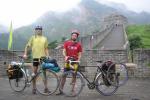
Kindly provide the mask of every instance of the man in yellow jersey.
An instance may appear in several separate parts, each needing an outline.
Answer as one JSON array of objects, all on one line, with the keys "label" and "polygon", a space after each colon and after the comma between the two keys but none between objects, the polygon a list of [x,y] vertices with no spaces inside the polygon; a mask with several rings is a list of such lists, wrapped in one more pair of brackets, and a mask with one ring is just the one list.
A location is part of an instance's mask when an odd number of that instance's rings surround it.
[{"label": "man in yellow jersey", "polygon": [[[24,57],[25,58],[27,58],[27,49],[30,47],[32,50],[33,66],[33,74],[31,75],[35,75],[37,73],[38,67],[40,63],[39,62],[40,58],[43,57],[49,56],[48,43],[48,42],[47,38],[42,35],[42,28],[41,26],[37,26],[36,28],[35,26],[35,35],[32,36],[29,40],[25,48]],[[36,94],[36,81],[34,78],[33,83],[33,88],[32,93],[35,94]],[[49,92],[48,88],[47,87],[47,83],[46,79],[44,83],[45,87],[44,92]]]}]

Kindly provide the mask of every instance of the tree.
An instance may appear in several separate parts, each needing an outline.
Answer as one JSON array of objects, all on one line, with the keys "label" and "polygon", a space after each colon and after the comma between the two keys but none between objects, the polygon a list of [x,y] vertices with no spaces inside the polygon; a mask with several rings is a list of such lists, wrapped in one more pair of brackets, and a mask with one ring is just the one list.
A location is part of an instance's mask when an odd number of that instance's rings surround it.
[{"label": "tree", "polygon": [[53,41],[48,44],[48,48],[52,49],[56,48],[58,44],[57,40],[55,40]]},{"label": "tree", "polygon": [[133,61],[133,50],[137,48],[139,48],[143,46],[141,37],[139,35],[135,34],[131,34],[130,36],[129,34],[129,40],[131,53],[132,63]]},{"label": "tree", "polygon": [[64,42],[67,38],[66,37],[62,37],[61,40],[61,42]]}]

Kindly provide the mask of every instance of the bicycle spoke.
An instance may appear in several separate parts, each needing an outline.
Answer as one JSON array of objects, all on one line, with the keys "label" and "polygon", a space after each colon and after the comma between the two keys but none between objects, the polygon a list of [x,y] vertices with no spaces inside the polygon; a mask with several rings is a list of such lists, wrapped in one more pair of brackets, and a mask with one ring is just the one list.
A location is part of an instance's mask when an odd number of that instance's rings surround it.
[{"label": "bicycle spoke", "polygon": [[25,75],[22,71],[23,74],[20,78],[19,73],[17,77],[16,75],[15,78],[11,79],[9,79],[9,83],[12,89],[13,90],[17,92],[23,91],[25,89],[26,85],[26,80]]},{"label": "bicycle spoke", "polygon": [[[116,66],[110,66],[108,70],[108,74],[108,78],[109,82],[113,85],[121,86],[125,84],[127,82],[128,78],[128,72],[125,65],[121,63],[115,63],[114,65]],[[111,78],[109,78],[109,76],[111,76],[112,73],[115,77],[114,76],[114,81],[113,83],[113,79],[112,81]],[[112,72],[111,68],[112,70],[112,67],[115,67],[115,70]],[[114,84],[115,81],[117,83],[115,84]]]},{"label": "bicycle spoke", "polygon": [[107,96],[109,96],[113,94],[117,91],[118,87],[116,86],[111,85],[108,81],[107,78],[107,76],[103,76],[102,74],[99,74],[96,80],[96,90],[101,94]]},{"label": "bicycle spoke", "polygon": [[45,71],[40,73],[36,78],[36,87],[38,92],[43,95],[50,95],[54,93],[55,93],[56,89],[57,90],[59,83],[58,76],[55,74],[57,73],[55,73],[50,70],[45,70]]},{"label": "bicycle spoke", "polygon": [[75,96],[79,95],[81,91],[83,88],[83,79],[82,78],[78,73],[76,74],[72,71],[68,71],[66,72],[65,72],[61,79],[60,85],[60,89],[63,93],[64,94],[67,96]]}]

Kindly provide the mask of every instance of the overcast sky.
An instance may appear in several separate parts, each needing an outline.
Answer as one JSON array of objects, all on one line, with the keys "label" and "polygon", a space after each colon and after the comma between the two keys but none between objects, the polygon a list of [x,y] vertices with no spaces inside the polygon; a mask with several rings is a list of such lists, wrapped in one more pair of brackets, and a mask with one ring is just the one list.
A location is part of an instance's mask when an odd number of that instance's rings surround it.
[{"label": "overcast sky", "polygon": [[4,25],[8,27],[10,25],[11,19],[13,23],[13,27],[19,27],[23,25],[27,25],[33,22],[39,17],[43,14],[49,11],[53,11],[62,12],[71,9],[71,8],[76,6],[81,0],[0,0],[0,24]]},{"label": "overcast sky", "polygon": [[118,3],[122,3],[126,5],[125,6],[130,10],[134,10],[133,11],[139,12],[143,11],[150,12],[150,0],[102,0],[105,1],[110,1]]},{"label": "overcast sky", "polygon": [[[14,28],[19,27],[25,25],[31,24],[33,22],[39,17],[46,12],[50,11],[54,11],[61,12],[66,11],[76,6],[81,0],[0,0],[0,24],[4,25],[8,27],[12,19],[13,25]],[[127,7],[129,9],[138,12],[145,10],[145,11],[150,12],[150,0],[102,0],[105,1],[111,1],[119,3],[124,3]]]}]

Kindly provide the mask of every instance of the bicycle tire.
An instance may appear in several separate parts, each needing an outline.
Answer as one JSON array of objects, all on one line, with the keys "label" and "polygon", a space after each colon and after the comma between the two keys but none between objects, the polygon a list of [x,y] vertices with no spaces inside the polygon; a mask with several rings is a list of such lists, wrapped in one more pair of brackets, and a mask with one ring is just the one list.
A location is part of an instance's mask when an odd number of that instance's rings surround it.
[{"label": "bicycle tire", "polygon": [[[128,80],[128,72],[125,64],[121,63],[114,63],[108,68],[107,75],[108,81],[113,85],[119,86],[119,87],[125,84]],[[114,77],[110,78],[108,78],[112,76],[110,75],[114,75]],[[114,71],[111,70],[114,69]]]},{"label": "bicycle tire", "polygon": [[[119,86],[114,86],[110,84],[105,84],[105,81],[104,81],[102,73],[99,73],[97,76],[97,77],[95,81],[96,86],[96,90],[101,94],[105,96],[111,96],[112,95],[117,91],[118,87]],[[106,77],[108,76],[103,76]]]},{"label": "bicycle tire", "polygon": [[9,79],[9,83],[12,90],[16,92],[22,92],[26,87],[26,75],[23,70],[24,69],[20,69],[21,72],[20,73],[22,73],[22,77],[18,76],[21,74],[18,73],[17,75],[19,75],[15,77],[17,78]]},{"label": "bicycle tire", "polygon": [[[46,96],[51,95],[54,93],[55,93],[59,86],[59,79],[56,73],[49,69],[45,69],[44,72],[37,73],[39,74],[36,76],[36,86],[37,92],[38,92],[43,95],[48,95]],[[45,87],[44,82],[45,82],[46,82],[46,81],[44,81],[46,79],[47,80],[47,88],[49,90],[45,91]]]},{"label": "bicycle tire", "polygon": [[[62,83],[63,85],[63,81],[62,81],[65,76],[66,78],[66,79],[63,89],[61,88],[59,88],[60,90],[65,96],[70,97],[74,97],[79,95],[83,89],[84,84],[85,86],[84,81],[82,76],[78,71],[76,74],[76,81],[73,85],[72,82],[73,75],[76,73],[73,71],[68,71],[64,72],[61,78],[60,83],[60,87]],[[74,90],[73,88],[74,86]]]}]

